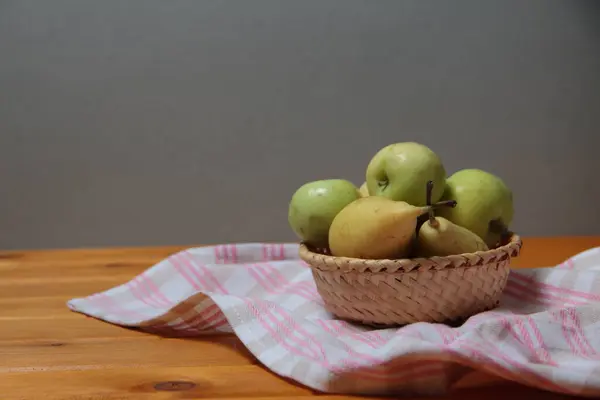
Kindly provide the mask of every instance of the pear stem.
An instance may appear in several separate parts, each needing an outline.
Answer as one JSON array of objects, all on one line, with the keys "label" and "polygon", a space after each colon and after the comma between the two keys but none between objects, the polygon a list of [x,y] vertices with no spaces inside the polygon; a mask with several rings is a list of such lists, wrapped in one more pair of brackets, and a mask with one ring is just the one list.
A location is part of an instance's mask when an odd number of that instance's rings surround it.
[{"label": "pear stem", "polygon": [[436,220],[435,215],[433,209],[433,207],[429,207],[428,216],[428,222],[431,226],[436,227],[439,225],[438,221]]},{"label": "pear stem", "polygon": [[434,210],[441,207],[455,207],[458,203],[454,200],[448,200],[442,201],[432,204],[432,197],[433,185],[434,187],[433,181],[429,180],[427,183],[426,202],[428,210],[428,221],[431,226],[437,227],[439,224],[435,217]]},{"label": "pear stem", "polygon": [[432,200],[433,180],[432,182],[431,180],[427,182],[426,191],[426,203],[428,207],[428,222],[431,226],[436,227],[439,225],[436,219],[435,220],[434,207],[433,209],[431,198]]},{"label": "pear stem", "polygon": [[456,207],[457,203],[455,200],[445,200],[436,203],[430,206],[431,207],[435,209],[436,208],[444,207],[448,207],[452,208]]},{"label": "pear stem", "polygon": [[429,180],[427,183],[426,188],[426,204],[427,206],[431,206],[432,204],[431,198],[432,199],[433,184],[434,186],[433,181]]}]

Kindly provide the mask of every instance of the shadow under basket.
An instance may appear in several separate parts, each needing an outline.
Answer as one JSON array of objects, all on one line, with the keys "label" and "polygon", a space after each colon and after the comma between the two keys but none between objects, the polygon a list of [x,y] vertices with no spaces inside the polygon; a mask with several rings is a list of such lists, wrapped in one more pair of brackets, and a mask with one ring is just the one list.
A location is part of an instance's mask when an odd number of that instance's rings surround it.
[{"label": "shadow under basket", "polygon": [[509,275],[511,258],[519,256],[523,241],[514,233],[507,242],[498,247],[486,251],[441,257],[383,260],[361,259],[331,256],[310,248],[304,243],[300,244],[299,257],[311,266],[318,292],[324,301],[326,309],[338,318],[373,325],[403,325],[418,322],[440,322],[461,321],[473,315],[497,307]]}]

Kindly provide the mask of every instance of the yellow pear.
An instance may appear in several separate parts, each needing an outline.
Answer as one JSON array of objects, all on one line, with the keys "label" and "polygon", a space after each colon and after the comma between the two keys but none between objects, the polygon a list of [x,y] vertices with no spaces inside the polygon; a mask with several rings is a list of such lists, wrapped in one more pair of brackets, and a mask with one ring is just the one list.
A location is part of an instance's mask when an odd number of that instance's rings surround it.
[{"label": "yellow pear", "polygon": [[[426,201],[429,208],[428,212],[429,218],[422,224],[418,230],[415,253],[418,257],[447,256],[488,250],[488,247],[483,239],[468,229],[453,223],[447,219],[442,217],[436,217],[434,214],[434,206],[431,205],[433,186],[433,181],[427,183]],[[458,205],[455,201],[452,207]]]},{"label": "yellow pear", "polygon": [[369,196],[360,198],[350,203],[337,214],[330,227],[329,234],[329,245],[332,256],[348,257],[366,259],[384,259],[405,257],[411,249],[411,245],[416,229],[417,217],[427,212],[432,207],[416,207],[402,201],[396,201],[380,196]]},{"label": "yellow pear", "polygon": [[423,257],[442,256],[457,255],[465,253],[472,253],[478,251],[487,251],[488,247],[482,238],[471,231],[448,220],[442,217],[435,217],[430,214],[430,219],[421,226],[418,233],[416,247],[416,256]]},{"label": "yellow pear", "polygon": [[367,182],[364,182],[360,187],[359,192],[362,198],[363,197],[368,197],[369,195],[368,187],[367,186]]}]

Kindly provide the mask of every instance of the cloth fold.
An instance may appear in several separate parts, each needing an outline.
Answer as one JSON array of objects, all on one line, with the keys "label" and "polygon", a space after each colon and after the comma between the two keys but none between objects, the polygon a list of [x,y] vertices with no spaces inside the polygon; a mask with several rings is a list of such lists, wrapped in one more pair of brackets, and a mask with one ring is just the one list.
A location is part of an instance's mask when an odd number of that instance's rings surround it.
[{"label": "cloth fold", "polygon": [[435,323],[417,323],[401,327],[377,329],[336,319],[326,311],[317,290],[309,267],[298,258],[298,245],[283,243],[241,243],[188,249],[169,256],[130,281],[106,291],[67,302],[70,309],[111,323],[164,335],[181,337],[230,332],[235,334],[262,364],[275,373],[322,392],[371,395],[410,394],[426,395],[444,393],[469,371],[478,370],[540,389],[582,396],[600,396],[600,247],[585,251],[552,268],[512,270],[499,308],[470,317],[463,325],[454,327]]}]

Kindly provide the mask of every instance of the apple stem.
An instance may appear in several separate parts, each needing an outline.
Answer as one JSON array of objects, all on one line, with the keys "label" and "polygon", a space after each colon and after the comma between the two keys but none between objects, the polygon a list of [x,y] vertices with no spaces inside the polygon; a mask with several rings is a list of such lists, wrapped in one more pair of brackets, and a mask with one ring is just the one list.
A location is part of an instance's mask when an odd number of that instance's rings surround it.
[{"label": "apple stem", "polygon": [[377,183],[378,185],[381,189],[381,191],[385,191],[389,185],[389,180],[384,180],[386,181],[380,181]]}]

